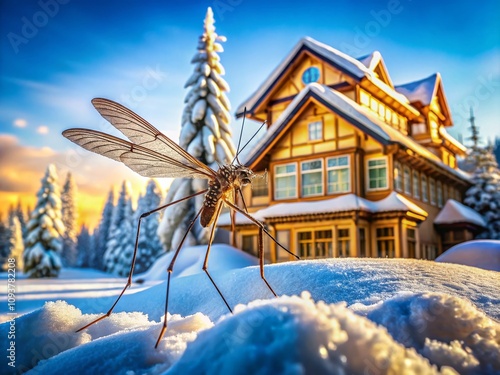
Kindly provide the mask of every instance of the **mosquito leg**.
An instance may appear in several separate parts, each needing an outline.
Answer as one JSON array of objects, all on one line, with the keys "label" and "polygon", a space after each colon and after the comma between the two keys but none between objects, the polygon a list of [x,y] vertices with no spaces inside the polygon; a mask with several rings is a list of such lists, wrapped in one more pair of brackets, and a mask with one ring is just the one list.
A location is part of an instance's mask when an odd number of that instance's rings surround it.
[{"label": "mosquito leg", "polygon": [[262,279],[270,290],[274,295],[275,297],[279,297],[277,295],[266,279],[264,275],[264,257],[263,236],[263,231],[262,227],[259,227],[258,242],[258,248],[260,267],[260,274]]},{"label": "mosquito leg", "polygon": [[84,326],[77,330],[76,332],[79,332],[100,321],[110,316],[113,310],[123,295],[127,288],[131,287],[132,281],[132,277],[135,265],[137,254],[139,238],[141,223],[142,219],[156,212],[166,208],[172,205],[189,199],[195,196],[206,193],[207,189],[180,199],[169,203],[142,214],[141,215],[138,222],[134,250],[130,270],[128,275],[127,282],[120,294],[106,314],[103,315]]},{"label": "mosquito leg", "polygon": [[249,219],[251,221],[260,228],[261,228],[263,232],[267,234],[278,246],[297,259],[300,260],[300,257],[295,254],[291,252],[275,239],[264,226],[263,224],[248,213],[244,211],[240,208],[227,200],[223,200],[228,206],[234,210],[239,212]]},{"label": "mosquito leg", "polygon": [[208,243],[207,249],[203,266],[203,270],[207,275],[214,286],[230,312],[232,313],[232,310],[227,301],[218,287],[211,276],[208,270],[208,261],[216,226],[222,207],[222,202],[220,202],[215,214],[215,218],[211,231]]},{"label": "mosquito leg", "polygon": [[163,325],[155,345],[155,348],[157,348],[167,328],[167,318],[169,298],[170,283],[171,275],[173,272],[174,265],[182,247],[186,239],[189,232],[192,228],[200,215],[203,208],[198,211],[198,213],[190,223],[181,240],[176,250],[167,270],[168,274],[165,305]]}]

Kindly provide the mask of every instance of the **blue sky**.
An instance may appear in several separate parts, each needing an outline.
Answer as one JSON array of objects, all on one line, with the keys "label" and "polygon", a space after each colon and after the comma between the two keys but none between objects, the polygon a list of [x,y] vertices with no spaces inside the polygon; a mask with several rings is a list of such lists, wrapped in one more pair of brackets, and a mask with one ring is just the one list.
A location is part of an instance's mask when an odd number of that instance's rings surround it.
[{"label": "blue sky", "polygon": [[[58,157],[70,170],[78,168],[96,171],[91,164],[70,163],[64,154],[75,148],[59,134],[68,127],[85,127],[111,131],[90,104],[91,98],[100,96],[120,101],[137,112],[174,139],[178,136],[185,92],[183,85],[192,72],[191,58],[195,52],[207,6],[213,7],[218,34],[228,37],[221,58],[231,90],[229,97],[234,109],[251,94],[302,37],[310,36],[356,57],[378,50],[382,53],[392,79],[397,84],[419,79],[440,71],[455,124],[450,134],[467,136],[468,107],[473,106],[483,138],[500,136],[500,4],[497,0],[448,2],[407,0],[373,1],[251,1],[247,0],[173,1],[105,0],[99,1],[71,0],[1,0],[0,5],[1,54],[0,60],[0,169],[6,162],[6,149],[15,151],[18,156],[15,161],[25,168],[46,168],[21,160],[24,155],[45,154],[47,160]],[[15,184],[0,183],[0,191],[15,191]],[[79,172],[78,178],[83,179],[85,173]],[[239,122],[233,121],[234,128],[238,128]]]}]

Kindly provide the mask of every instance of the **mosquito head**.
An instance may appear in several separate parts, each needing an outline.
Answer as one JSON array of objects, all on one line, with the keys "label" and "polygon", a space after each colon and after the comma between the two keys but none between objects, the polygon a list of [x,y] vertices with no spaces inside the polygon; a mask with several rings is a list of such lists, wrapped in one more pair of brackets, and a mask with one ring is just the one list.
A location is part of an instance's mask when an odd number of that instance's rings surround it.
[{"label": "mosquito head", "polygon": [[238,166],[237,167],[237,175],[241,186],[244,186],[252,183],[252,179],[256,176],[255,175],[252,170],[244,166],[240,165]]}]

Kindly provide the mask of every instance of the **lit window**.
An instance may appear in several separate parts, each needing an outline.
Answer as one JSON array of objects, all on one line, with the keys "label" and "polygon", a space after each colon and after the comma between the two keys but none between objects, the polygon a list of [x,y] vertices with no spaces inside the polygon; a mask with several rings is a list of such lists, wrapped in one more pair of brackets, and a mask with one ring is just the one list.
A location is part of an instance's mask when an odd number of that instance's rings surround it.
[{"label": "lit window", "polygon": [[387,161],[384,157],[379,159],[374,159],[368,160],[368,190],[375,190],[386,189],[388,184],[387,181]]},{"label": "lit window", "polygon": [[428,188],[427,179],[426,175],[422,174],[421,177],[421,182],[422,200],[424,202],[428,202]]},{"label": "lit window", "polygon": [[431,178],[429,180],[429,188],[430,202],[432,205],[436,205],[436,197],[435,184],[435,180]]},{"label": "lit window", "polygon": [[301,163],[301,182],[302,180],[301,194],[303,197],[319,195],[323,194],[323,164],[321,159],[316,159],[318,160],[309,161]]},{"label": "lit window", "polygon": [[407,252],[408,258],[416,258],[416,230],[413,228],[407,228]]},{"label": "lit window", "polygon": [[385,118],[385,105],[381,103],[379,105],[378,112],[379,116],[383,119]]},{"label": "lit window", "polygon": [[350,255],[350,242],[349,229],[338,229],[337,234],[337,244],[338,256],[341,257],[349,257]]},{"label": "lit window", "polygon": [[322,258],[331,257],[333,249],[332,234],[332,230],[319,230],[317,231],[298,232],[297,237],[299,255],[302,259],[311,258]]},{"label": "lit window", "polygon": [[367,251],[367,243],[366,232],[365,228],[359,228],[359,255],[360,257],[364,257],[368,256]]},{"label": "lit window", "polygon": [[373,98],[371,98],[371,102],[370,106],[371,110],[375,112],[376,113],[378,113],[378,101]]},{"label": "lit window", "polygon": [[394,172],[394,188],[399,191],[402,191],[403,189],[403,177],[402,175],[401,164],[398,162],[395,163]]},{"label": "lit window", "polygon": [[346,192],[350,192],[350,175],[349,156],[342,156],[340,157],[333,157],[327,159],[327,186],[328,194],[332,194]]},{"label": "lit window", "polygon": [[411,195],[412,191],[411,180],[410,168],[406,167],[404,169],[404,190],[405,194]]},{"label": "lit window", "polygon": [[385,257],[394,258],[395,256],[395,244],[394,231],[394,227],[385,227],[381,228],[376,228],[376,236],[377,256],[385,258]]},{"label": "lit window", "polygon": [[252,193],[252,197],[255,197],[268,196],[268,188],[267,177],[267,173],[258,173],[260,174],[256,174],[256,176],[252,181],[251,189]]},{"label": "lit window", "polygon": [[366,91],[362,90],[360,92],[360,103],[365,106],[368,107],[370,106],[370,97],[368,93]]},{"label": "lit window", "polygon": [[308,128],[309,140],[313,141],[314,140],[321,140],[323,136],[322,127],[322,123],[321,121],[317,121],[308,124]]},{"label": "lit window", "polygon": [[296,186],[297,184],[296,165],[294,162],[289,164],[275,166],[275,199],[282,199],[293,198],[297,197]]},{"label": "lit window", "polygon": [[392,110],[391,110],[388,108],[386,108],[385,117],[386,123],[390,124],[391,123],[392,115]]},{"label": "lit window", "polygon": [[302,76],[302,81],[306,84],[312,83],[318,81],[320,76],[320,72],[319,68],[315,67],[309,67],[309,68],[305,70]]},{"label": "lit window", "polygon": [[419,177],[418,172],[414,170],[413,173],[413,196],[418,199],[420,198],[420,181]]}]

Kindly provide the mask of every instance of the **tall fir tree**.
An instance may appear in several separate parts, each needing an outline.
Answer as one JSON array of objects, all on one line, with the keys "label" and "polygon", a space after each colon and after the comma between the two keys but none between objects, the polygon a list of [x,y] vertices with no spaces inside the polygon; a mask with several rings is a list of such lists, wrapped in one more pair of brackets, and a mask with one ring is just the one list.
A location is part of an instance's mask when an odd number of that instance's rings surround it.
[{"label": "tall fir tree", "polygon": [[62,265],[60,257],[62,250],[62,241],[65,229],[62,220],[60,194],[56,169],[54,165],[49,165],[43,178],[41,187],[37,194],[37,203],[35,209],[32,211],[30,219],[27,225],[27,234],[25,248],[23,256],[24,262],[24,271],[28,276],[33,278],[50,277],[58,277]]},{"label": "tall fir tree", "polygon": [[76,266],[82,268],[87,268],[91,267],[91,260],[93,253],[92,248],[93,244],[92,237],[87,226],[84,223],[81,227],[80,232],[77,237],[76,250],[77,248],[77,257]]},{"label": "tall fir tree", "polygon": [[94,241],[93,251],[89,261],[91,269],[92,268],[104,270],[104,256],[110,236],[113,217],[114,205],[114,193],[113,189],[110,189],[107,200],[103,209],[100,222],[98,227],[93,233]]},{"label": "tall fir tree", "polygon": [[104,270],[111,273],[115,270],[115,266],[119,256],[119,252],[121,251],[122,247],[121,243],[123,236],[127,234],[124,228],[126,221],[132,218],[128,217],[131,215],[127,207],[131,202],[131,190],[130,183],[124,180],[116,206],[114,208],[109,237],[103,259],[104,266]]},{"label": "tall fir tree", "polygon": [[62,209],[62,220],[65,227],[65,232],[63,238],[62,262],[67,266],[72,266],[76,265],[77,257],[77,250],[76,246],[77,242],[76,235],[76,230],[78,214],[76,198],[77,194],[77,188],[71,173],[68,173],[66,179],[61,195]]},{"label": "tall fir tree", "polygon": [[23,258],[24,246],[21,225],[17,215],[17,212],[13,211],[9,217],[9,224],[7,232],[8,236],[7,246],[6,251],[6,256],[3,262],[3,269],[5,270],[7,265],[6,261],[10,259],[15,259],[16,269],[22,270],[24,266]]},{"label": "tall fir tree", "polygon": [[23,239],[24,242],[26,235],[26,227],[27,215],[26,217],[24,210],[23,212],[22,204],[20,200],[18,200],[16,211],[17,216],[20,223]]},{"label": "tall fir tree", "polygon": [[[153,263],[163,251],[157,232],[160,221],[160,213],[158,212],[141,219],[141,228],[139,236],[138,251],[134,273],[141,273],[147,271]],[[139,198],[135,217],[135,223],[138,223],[141,214],[148,212],[160,206],[162,200],[161,191],[157,183],[151,179],[147,185],[145,195]]]},{"label": "tall fir tree", "polygon": [[9,234],[9,231],[8,224],[4,222],[3,217],[3,215],[0,211],[0,265],[5,263],[6,261],[7,263],[9,249],[8,251]]},{"label": "tall fir tree", "polygon": [[[182,125],[179,144],[183,148],[195,158],[217,170],[219,165],[230,163],[233,159],[235,154],[235,148],[231,138],[230,119],[230,103],[225,93],[229,91],[229,86],[222,76],[225,72],[217,52],[222,52],[223,48],[220,42],[224,42],[226,38],[218,35],[215,30],[212,8],[208,8],[204,22],[204,33],[199,37],[198,50],[191,61],[194,66],[194,72],[185,84],[185,88],[189,88],[182,117]],[[204,196],[200,195],[195,198],[170,206],[166,210],[158,232],[162,243],[167,251],[171,250],[176,248],[190,223],[202,206]],[[174,180],[164,202],[169,203],[176,200],[207,188],[207,180],[184,178]],[[203,244],[208,242],[209,230],[201,227],[198,221],[187,238],[186,244]]]},{"label": "tall fir tree", "polygon": [[135,216],[132,207],[132,202],[130,198],[124,202],[123,213],[123,218],[120,224],[120,226],[114,233],[114,238],[116,243],[114,252],[110,256],[110,261],[106,263],[107,271],[118,276],[127,276],[130,270],[133,254],[135,244],[136,224]]}]

